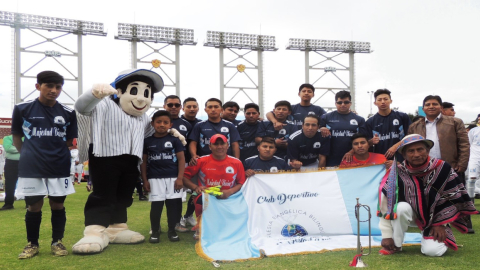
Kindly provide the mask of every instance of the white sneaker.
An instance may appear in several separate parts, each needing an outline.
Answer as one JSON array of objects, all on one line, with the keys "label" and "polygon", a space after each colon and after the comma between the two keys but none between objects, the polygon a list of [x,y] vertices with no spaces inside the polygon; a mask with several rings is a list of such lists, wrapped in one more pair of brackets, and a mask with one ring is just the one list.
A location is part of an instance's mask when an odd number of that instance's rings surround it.
[{"label": "white sneaker", "polygon": [[196,226],[197,224],[196,218],[192,215],[186,218],[186,224],[189,224],[191,226]]},{"label": "white sneaker", "polygon": [[180,225],[183,227],[187,227],[186,224],[186,220],[182,214],[182,216],[180,221]]}]

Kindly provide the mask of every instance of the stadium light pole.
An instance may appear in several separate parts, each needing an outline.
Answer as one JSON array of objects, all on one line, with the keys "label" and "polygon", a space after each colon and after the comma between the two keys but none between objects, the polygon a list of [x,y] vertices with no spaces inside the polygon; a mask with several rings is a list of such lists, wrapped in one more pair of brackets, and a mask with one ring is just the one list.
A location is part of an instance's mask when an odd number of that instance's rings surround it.
[{"label": "stadium light pole", "polygon": [[[152,68],[159,68],[165,75],[164,77],[170,81],[170,83],[166,82],[165,86],[175,87],[176,96],[180,96],[180,45],[191,45],[195,46],[197,43],[194,39],[194,29],[177,28],[158,26],[123,23],[118,23],[118,33],[115,37],[115,39],[131,41],[131,67],[136,69],[138,63],[152,63]],[[163,54],[161,50],[169,46],[170,45],[175,46],[175,56],[173,60]],[[152,51],[145,56],[139,57],[138,54],[137,46],[139,42],[143,44]],[[160,65],[175,65],[175,79],[174,81]],[[155,59],[148,61],[144,60],[152,54],[155,55],[157,54],[162,56],[168,61],[162,61]],[[149,43],[156,43],[167,44],[159,49],[152,47]]]},{"label": "stadium light pole", "polygon": [[[77,95],[81,95],[83,89],[82,36],[89,35],[106,36],[103,23],[69,19],[27,14],[2,11],[0,11],[0,25],[9,26],[14,29],[14,69],[15,78],[14,82],[15,86],[13,102],[17,104],[21,102],[33,92],[22,98],[21,93],[21,78],[37,78],[33,76],[26,75],[27,72],[44,60],[50,57],[54,60],[71,75],[74,79],[64,78],[68,81],[77,81],[78,87],[78,91]],[[25,47],[21,47],[21,36],[22,30],[29,30],[44,39],[44,41]],[[21,57],[22,53],[44,54],[43,58],[24,71],[21,70]],[[69,35],[70,34],[77,35],[77,51],[68,48],[56,42],[56,39]],[[77,57],[77,73],[76,77],[65,65],[63,65],[58,59],[62,56]],[[45,43],[52,43],[66,50],[69,53],[62,53],[53,50],[47,51],[36,51],[31,48]],[[59,32],[66,33],[53,38],[47,38],[36,30]],[[76,100],[65,92],[64,92],[72,101]],[[70,105],[69,103],[64,103]]]},{"label": "stadium light pole", "polygon": [[[324,76],[329,73],[333,74],[345,87],[338,88],[330,87],[314,87],[317,89],[322,89],[326,91],[313,103],[317,102],[322,97],[329,91],[333,92],[334,91],[348,90],[351,92],[352,100],[352,110],[355,110],[355,70],[354,53],[369,53],[373,52],[370,48],[370,43],[366,42],[346,41],[330,40],[308,39],[290,38],[286,50],[299,50],[305,52],[305,82],[310,84],[310,70],[322,70],[326,72],[311,84],[314,85]],[[314,52],[319,55],[326,59],[314,65],[310,65],[310,52]],[[349,62],[348,67],[336,61],[334,58],[345,53],[349,54]],[[349,83],[348,85],[335,74],[336,71],[349,71]],[[327,67],[318,68],[317,66],[330,60],[343,68]],[[327,56],[319,52],[339,53],[333,56]],[[330,111],[334,107],[328,107]]]},{"label": "stadium light pole", "polygon": [[[263,69],[263,51],[276,51],[279,49],[275,47],[275,36],[236,33],[213,31],[207,31],[207,38],[204,44],[207,47],[214,47],[219,49],[219,62],[220,84],[220,98],[222,102],[225,102],[225,89],[235,89],[237,90],[231,99],[235,98],[239,93],[243,93],[251,102],[255,102],[248,94],[245,89],[257,90],[257,102],[259,106],[261,115],[264,111],[264,92]],[[228,86],[229,82],[238,74],[243,74],[252,82],[255,87],[247,86]],[[243,57],[253,51],[257,51],[257,64],[252,63]],[[224,49],[227,49],[237,56],[226,64],[224,60]],[[234,68],[238,71],[225,83],[225,68]],[[257,71],[258,79],[255,83],[248,74],[247,70],[251,69],[256,70]],[[238,59],[242,59],[244,63],[234,66],[230,64]],[[238,50],[247,50],[247,52],[243,54],[239,53]]]}]

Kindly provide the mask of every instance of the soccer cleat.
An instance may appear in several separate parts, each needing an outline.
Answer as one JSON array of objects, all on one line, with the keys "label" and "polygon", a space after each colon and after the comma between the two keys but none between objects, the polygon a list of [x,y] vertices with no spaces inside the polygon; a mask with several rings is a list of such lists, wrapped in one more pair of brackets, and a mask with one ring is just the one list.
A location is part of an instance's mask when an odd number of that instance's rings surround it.
[{"label": "soccer cleat", "polygon": [[159,243],[160,241],[159,237],[160,233],[159,232],[155,232],[154,234],[153,232],[149,239],[149,242],[152,243]]},{"label": "soccer cleat", "polygon": [[175,230],[171,230],[169,231],[168,232],[168,237],[171,242],[175,242],[180,241],[180,239],[176,233]]},{"label": "soccer cleat", "polygon": [[139,196],[139,200],[142,201],[146,201],[149,199],[147,197],[142,195],[143,196]]},{"label": "soccer cleat", "polygon": [[196,218],[192,215],[186,218],[186,223],[191,226],[196,226],[197,224]]},{"label": "soccer cleat", "polygon": [[175,231],[180,232],[182,233],[190,231],[185,227],[183,226],[179,223],[177,223],[177,225],[175,227]]},{"label": "soccer cleat", "polygon": [[33,257],[39,253],[39,248],[37,245],[33,245],[30,241],[25,247],[22,252],[18,257],[20,259],[28,259]]},{"label": "soccer cleat", "polygon": [[68,255],[68,252],[66,248],[61,241],[62,240],[58,240],[58,241],[52,244],[51,247],[52,254],[55,256],[64,256]]}]

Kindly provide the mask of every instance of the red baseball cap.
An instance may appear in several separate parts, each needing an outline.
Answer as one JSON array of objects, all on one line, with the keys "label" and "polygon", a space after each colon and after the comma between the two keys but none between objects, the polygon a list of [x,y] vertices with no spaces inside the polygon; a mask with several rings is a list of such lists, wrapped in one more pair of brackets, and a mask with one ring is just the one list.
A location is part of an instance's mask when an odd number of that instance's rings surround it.
[{"label": "red baseball cap", "polygon": [[210,138],[210,142],[213,143],[214,143],[219,139],[220,139],[224,142],[227,143],[228,141],[226,137],[224,135],[220,134],[216,134],[214,135]]}]

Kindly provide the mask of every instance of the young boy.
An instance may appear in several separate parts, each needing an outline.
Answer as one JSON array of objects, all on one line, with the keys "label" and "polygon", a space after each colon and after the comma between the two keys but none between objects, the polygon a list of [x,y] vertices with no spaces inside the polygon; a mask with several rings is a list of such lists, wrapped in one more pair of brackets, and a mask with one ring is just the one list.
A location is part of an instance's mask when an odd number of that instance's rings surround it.
[{"label": "young boy", "polygon": [[[42,217],[42,207],[44,203],[44,198],[47,194],[51,209],[52,242],[51,251],[56,256],[64,256],[69,253],[61,241],[64,235],[66,220],[64,202],[67,195],[75,192],[70,176],[70,153],[67,147],[72,146],[73,139],[77,137],[77,124],[76,115],[74,110],[56,101],[61,93],[64,82],[63,77],[54,71],[43,71],[38,74],[35,86],[40,93],[37,99],[17,104],[14,108],[12,118],[12,126],[13,144],[21,154],[18,177],[18,190],[20,195],[24,195],[28,207],[25,217],[28,244],[18,258],[25,259],[35,256],[40,251],[38,242]],[[23,143],[21,137],[26,137]]]},{"label": "young boy", "polygon": [[181,217],[183,178],[185,167],[185,158],[184,154],[185,148],[181,141],[177,138],[169,134],[168,131],[172,126],[171,115],[166,111],[157,111],[152,117],[152,125],[155,130],[154,134],[144,140],[143,161],[141,165],[141,174],[145,190],[150,193],[149,199],[152,203],[151,206],[150,217],[152,233],[149,242],[152,243],[159,243],[160,225],[160,220],[164,204],[166,204],[167,211],[168,231],[168,237],[170,241],[175,242],[180,240],[176,233],[175,228]]},{"label": "young boy", "polygon": [[255,140],[258,145],[264,137],[270,137],[274,138],[277,150],[276,155],[282,159],[286,159],[287,153],[288,137],[298,129],[296,125],[292,122],[287,120],[287,118],[291,113],[291,105],[287,100],[283,100],[276,103],[273,111],[275,120],[276,121],[283,124],[283,126],[280,130],[276,130],[274,126],[274,122],[269,121],[265,120],[259,125],[256,136]]}]

